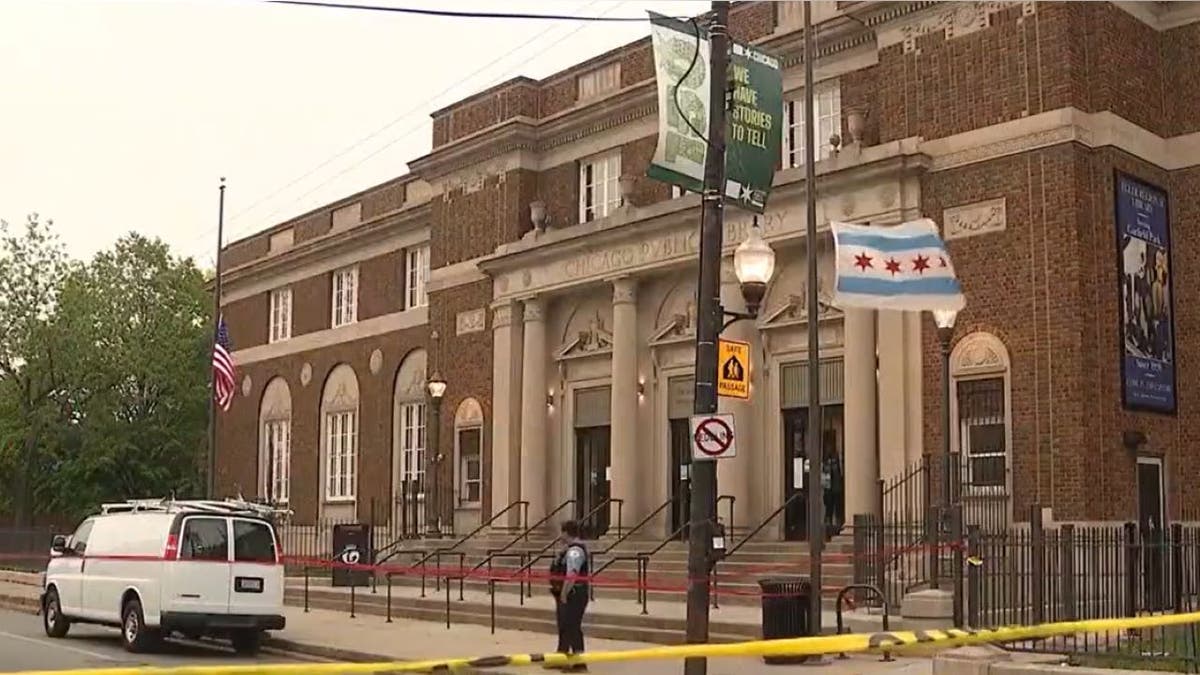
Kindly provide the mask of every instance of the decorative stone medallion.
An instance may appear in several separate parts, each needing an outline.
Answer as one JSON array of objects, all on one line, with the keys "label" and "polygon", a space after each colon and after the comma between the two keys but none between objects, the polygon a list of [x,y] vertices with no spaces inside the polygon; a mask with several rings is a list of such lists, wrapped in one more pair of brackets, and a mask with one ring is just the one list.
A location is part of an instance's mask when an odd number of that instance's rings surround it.
[{"label": "decorative stone medallion", "polygon": [[482,308],[459,312],[456,316],[456,334],[461,335],[483,331],[485,327],[486,311]]},{"label": "decorative stone medallion", "polygon": [[373,375],[378,373],[382,367],[383,363],[383,352],[379,349],[375,349],[370,356],[369,365],[370,371]]},{"label": "decorative stone medallion", "polygon": [[312,376],[312,366],[308,363],[304,363],[301,369],[300,376],[301,385],[306,387],[311,382]]},{"label": "decorative stone medallion", "polygon": [[250,376],[246,375],[243,379],[241,388],[242,390],[243,396],[247,397],[250,395],[252,388],[252,380]]},{"label": "decorative stone medallion", "polygon": [[1004,197],[945,209],[943,219],[945,231],[945,239],[949,240],[965,238],[995,232],[1003,232],[1006,228],[1006,201]]}]

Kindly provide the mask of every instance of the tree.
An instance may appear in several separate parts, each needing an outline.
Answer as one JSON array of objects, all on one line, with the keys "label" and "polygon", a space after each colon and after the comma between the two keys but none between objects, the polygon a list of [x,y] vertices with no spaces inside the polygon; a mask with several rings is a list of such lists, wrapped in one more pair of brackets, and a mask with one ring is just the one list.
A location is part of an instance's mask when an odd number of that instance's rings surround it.
[{"label": "tree", "polygon": [[69,414],[57,447],[61,454],[55,462],[58,483],[71,486],[40,497],[52,508],[75,512],[106,500],[164,495],[172,492],[184,496],[200,492],[200,469],[205,450],[209,369],[207,349],[209,310],[203,275],[191,260],[173,257],[165,243],[131,233],[84,265],[73,269],[64,280],[54,322],[55,333],[68,336],[77,348],[62,366],[70,373]]},{"label": "tree", "polygon": [[5,421],[0,427],[0,458],[6,474],[16,478],[3,493],[3,501],[7,501],[19,525],[29,522],[32,481],[40,462],[39,444],[53,427],[57,413],[54,402],[61,396],[62,377],[55,363],[61,348],[48,320],[55,308],[58,292],[69,267],[64,247],[51,230],[51,221],[42,223],[37,214],[30,214],[23,228],[16,231],[0,219],[0,411]]}]

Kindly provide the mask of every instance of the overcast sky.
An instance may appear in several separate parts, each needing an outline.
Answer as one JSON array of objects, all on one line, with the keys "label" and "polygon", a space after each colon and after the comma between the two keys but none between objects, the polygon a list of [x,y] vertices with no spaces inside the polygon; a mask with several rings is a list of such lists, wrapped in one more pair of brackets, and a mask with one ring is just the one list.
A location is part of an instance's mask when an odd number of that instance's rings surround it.
[{"label": "overcast sky", "polygon": [[[215,245],[218,177],[227,177],[226,243],[340,197],[406,172],[406,162],[430,151],[430,112],[518,74],[539,78],[648,34],[647,22],[610,23],[444,18],[234,1],[0,0],[0,219],[19,224],[30,211],[52,219],[74,257],[88,257],[131,230],[163,238],[179,252],[211,267]],[[675,15],[700,14],[710,3],[685,1],[546,0],[542,2],[361,0],[361,4],[448,9],[643,17],[647,9]]]}]

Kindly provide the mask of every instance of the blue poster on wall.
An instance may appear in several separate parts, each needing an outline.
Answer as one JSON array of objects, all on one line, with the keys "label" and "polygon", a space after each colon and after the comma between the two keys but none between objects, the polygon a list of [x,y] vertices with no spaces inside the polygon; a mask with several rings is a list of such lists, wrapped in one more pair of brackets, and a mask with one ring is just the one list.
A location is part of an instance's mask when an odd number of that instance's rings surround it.
[{"label": "blue poster on wall", "polygon": [[1174,336],[1168,195],[1165,190],[1120,172],[1115,175],[1115,212],[1119,252],[1122,354],[1122,395],[1125,408],[1174,414],[1176,407]]}]

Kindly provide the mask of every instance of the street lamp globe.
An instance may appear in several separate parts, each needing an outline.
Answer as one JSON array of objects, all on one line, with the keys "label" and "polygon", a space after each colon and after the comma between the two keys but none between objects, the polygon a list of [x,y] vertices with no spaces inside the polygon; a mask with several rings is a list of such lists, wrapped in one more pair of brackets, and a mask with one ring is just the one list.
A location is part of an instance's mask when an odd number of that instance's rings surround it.
[{"label": "street lamp globe", "polygon": [[427,389],[430,396],[436,400],[440,400],[444,395],[447,388],[447,384],[443,378],[435,371],[427,383]]},{"label": "street lamp globe", "polygon": [[949,309],[942,309],[938,310],[933,310],[934,319],[938,328],[943,329],[952,329],[955,324],[958,312],[957,310]]},{"label": "street lamp globe", "polygon": [[734,251],[734,272],[740,284],[749,314],[756,315],[765,294],[767,284],[772,278],[775,266],[775,253],[762,236],[761,228],[756,224],[750,228],[745,240]]}]

